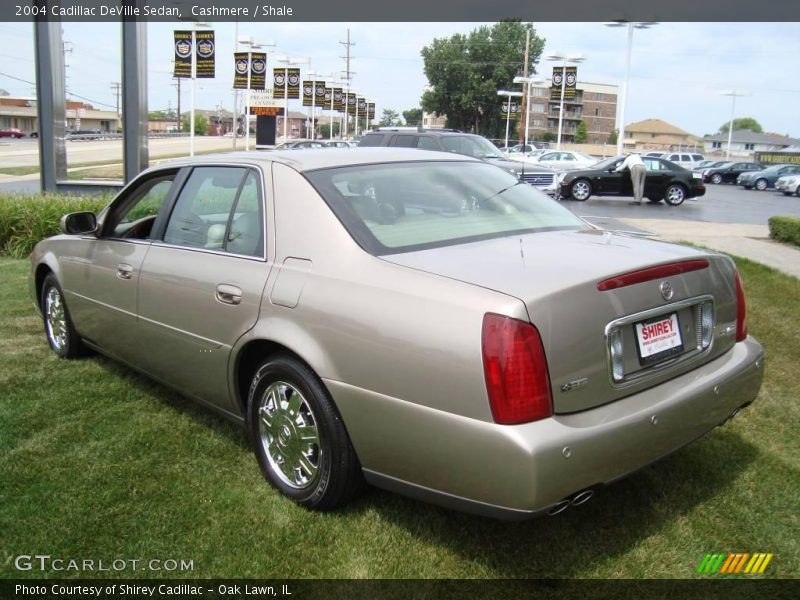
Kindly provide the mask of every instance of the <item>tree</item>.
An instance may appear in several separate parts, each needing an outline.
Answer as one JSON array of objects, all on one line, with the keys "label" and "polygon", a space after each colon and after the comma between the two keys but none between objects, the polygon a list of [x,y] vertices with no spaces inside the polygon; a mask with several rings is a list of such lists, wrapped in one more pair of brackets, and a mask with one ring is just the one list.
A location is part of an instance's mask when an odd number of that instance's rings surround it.
[{"label": "tree", "polygon": [[400,125],[399,114],[398,112],[392,109],[387,109],[382,110],[382,116],[379,122],[379,126],[389,126]]},{"label": "tree", "polygon": [[[422,110],[447,116],[447,127],[480,133],[489,137],[500,137],[506,128],[501,109],[503,99],[496,94],[499,89],[514,89],[513,78],[523,73],[526,32],[531,31],[530,60],[531,65],[537,63],[544,45],[544,39],[537,36],[533,24],[516,21],[502,21],[489,26],[482,26],[467,34],[455,34],[448,38],[436,38],[421,51],[424,63],[424,72],[431,87],[422,95]],[[528,75],[536,71],[531,68]]]},{"label": "tree", "polygon": [[[195,135],[206,135],[208,132],[208,120],[204,116],[196,114],[195,117],[195,125],[194,129]],[[189,115],[185,115],[182,119],[182,132],[189,132],[190,128],[190,119]]]},{"label": "tree", "polygon": [[[322,139],[330,139],[330,131],[331,127],[330,123],[321,124],[319,128]],[[333,124],[333,136],[339,136],[340,127],[339,123],[335,121]]]},{"label": "tree", "polygon": [[538,141],[548,142],[552,142],[557,140],[557,135],[552,132],[546,131],[536,135],[535,138]]},{"label": "tree", "polygon": [[[749,117],[745,117],[741,118],[733,119],[733,130],[750,130],[756,133],[763,133],[763,128],[755,118]],[[729,129],[730,120],[719,127],[719,133],[727,133]]]},{"label": "tree", "polygon": [[417,126],[422,124],[423,113],[422,109],[418,108],[414,108],[402,112],[406,125],[411,126]]},{"label": "tree", "polygon": [[574,139],[574,143],[586,143],[588,136],[588,131],[586,123],[582,120],[578,125],[575,132]]},{"label": "tree", "polygon": [[608,136],[607,140],[607,144],[612,145],[616,145],[618,141],[618,130],[614,129]]}]

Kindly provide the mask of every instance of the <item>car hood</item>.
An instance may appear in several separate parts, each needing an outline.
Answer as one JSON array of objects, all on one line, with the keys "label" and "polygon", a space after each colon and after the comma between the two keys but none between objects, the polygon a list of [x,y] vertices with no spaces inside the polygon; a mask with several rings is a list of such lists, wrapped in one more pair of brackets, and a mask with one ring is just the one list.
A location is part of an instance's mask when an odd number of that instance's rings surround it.
[{"label": "car hood", "polygon": [[698,251],[682,246],[657,242],[652,240],[593,229],[539,232],[381,257],[390,262],[473,284],[511,295],[529,303],[563,289],[577,286],[649,265],[673,261],[698,255]]}]

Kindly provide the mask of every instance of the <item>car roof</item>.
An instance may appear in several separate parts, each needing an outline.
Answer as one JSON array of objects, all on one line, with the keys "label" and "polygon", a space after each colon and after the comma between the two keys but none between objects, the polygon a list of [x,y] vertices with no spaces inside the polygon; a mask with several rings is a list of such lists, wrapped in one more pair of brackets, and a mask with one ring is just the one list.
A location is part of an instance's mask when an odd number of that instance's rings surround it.
[{"label": "car roof", "polygon": [[456,153],[391,147],[373,147],[361,148],[355,147],[345,154],[335,148],[303,149],[288,151],[253,151],[207,154],[191,158],[187,157],[162,163],[153,169],[212,164],[242,164],[265,165],[271,162],[275,162],[287,165],[301,172],[329,168],[393,162],[440,161],[483,162],[478,159]]}]

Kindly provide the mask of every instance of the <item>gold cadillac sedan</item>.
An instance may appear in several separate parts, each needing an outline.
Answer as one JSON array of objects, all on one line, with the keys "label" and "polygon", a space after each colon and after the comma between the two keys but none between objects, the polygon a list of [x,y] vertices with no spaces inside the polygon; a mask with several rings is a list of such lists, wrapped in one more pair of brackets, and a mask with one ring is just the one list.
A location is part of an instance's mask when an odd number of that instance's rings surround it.
[{"label": "gold cadillac sedan", "polygon": [[763,375],[763,348],[747,333],[745,297],[733,261],[722,255],[594,229],[531,186],[498,167],[460,155],[407,149],[359,148],[224,154],[170,163],[141,173],[100,214],[74,213],[62,218],[63,234],[39,242],[32,254],[31,289],[52,350],[67,359],[92,349],[120,361],[240,423],[249,433],[264,477],[283,494],[309,509],[333,509],[353,498],[365,482],[433,503],[503,519],[555,513],[586,502],[599,488],[661,458],[719,426],[757,398]]}]

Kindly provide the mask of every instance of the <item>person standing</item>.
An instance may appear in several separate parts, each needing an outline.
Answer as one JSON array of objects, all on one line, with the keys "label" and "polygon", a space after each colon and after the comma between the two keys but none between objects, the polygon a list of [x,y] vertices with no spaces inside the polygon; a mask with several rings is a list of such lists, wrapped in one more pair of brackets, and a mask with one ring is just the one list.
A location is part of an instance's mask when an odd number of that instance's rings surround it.
[{"label": "person standing", "polygon": [[642,160],[638,154],[631,153],[626,156],[624,160],[615,170],[621,172],[627,169],[630,171],[630,175],[635,201],[637,204],[642,205],[645,178],[646,174],[646,169]]}]

